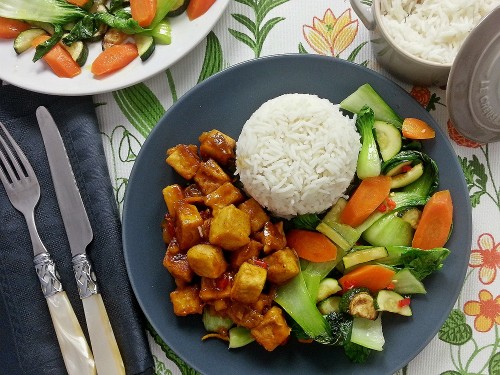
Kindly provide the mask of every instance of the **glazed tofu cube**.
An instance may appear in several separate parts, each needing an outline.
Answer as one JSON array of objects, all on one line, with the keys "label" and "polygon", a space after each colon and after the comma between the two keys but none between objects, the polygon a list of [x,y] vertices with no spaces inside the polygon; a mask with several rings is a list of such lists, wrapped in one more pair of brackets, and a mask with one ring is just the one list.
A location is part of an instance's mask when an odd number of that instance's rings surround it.
[{"label": "glazed tofu cube", "polygon": [[237,269],[246,261],[253,258],[258,258],[259,254],[263,247],[263,246],[259,241],[251,240],[248,244],[230,253],[230,260],[231,266]]},{"label": "glazed tofu cube", "polygon": [[210,244],[196,244],[187,251],[187,260],[190,267],[197,275],[210,278],[217,278],[223,274],[226,270],[228,265],[225,259],[221,248]]},{"label": "glazed tofu cube", "polygon": [[194,274],[193,270],[190,268],[186,254],[178,252],[178,248],[175,244],[175,241],[172,241],[167,250],[164,257],[163,261],[163,265],[175,279],[184,282],[188,283],[192,281]]},{"label": "glazed tofu cube", "polygon": [[268,264],[268,280],[276,284],[282,284],[289,280],[295,276],[300,272],[299,260],[296,254],[293,250],[288,247],[284,247],[286,248],[276,251],[270,255],[269,255],[262,259]]},{"label": "glazed tofu cube", "polygon": [[230,273],[224,273],[223,275],[216,279],[204,277],[201,278],[200,298],[204,301],[209,301],[220,300],[230,298],[232,283],[233,275]]},{"label": "glazed tofu cube", "polygon": [[230,305],[225,312],[229,317],[236,325],[244,327],[250,329],[255,327],[263,320],[263,315],[254,309],[253,306],[243,303],[233,301]]},{"label": "glazed tofu cube", "polygon": [[274,306],[267,311],[259,325],[251,329],[251,333],[258,343],[264,347],[268,351],[272,351],[287,340],[290,335],[291,330],[288,326],[281,310],[278,306]]},{"label": "glazed tofu cube", "polygon": [[188,180],[194,177],[200,165],[200,159],[197,153],[197,146],[193,145],[184,145],[180,144],[167,150],[167,155],[166,162],[180,175],[184,178]]},{"label": "glazed tofu cube", "polygon": [[269,216],[267,214],[257,201],[253,198],[250,198],[238,206],[239,209],[247,213],[250,217],[251,225],[251,229],[252,233],[259,232],[257,231],[261,230],[265,223],[270,220]]},{"label": "glazed tofu cube", "polygon": [[181,186],[177,184],[173,184],[165,187],[162,191],[163,197],[167,207],[169,214],[173,217],[175,217],[176,212],[175,208],[177,203],[184,198],[184,195]]},{"label": "glazed tofu cube", "polygon": [[192,314],[201,314],[203,311],[203,302],[199,296],[199,288],[196,284],[191,286],[181,287],[170,293],[170,299],[173,305],[173,309],[176,316],[184,316]]},{"label": "glazed tofu cube", "polygon": [[207,195],[212,192],[225,183],[231,181],[230,177],[226,174],[222,168],[212,159],[208,159],[207,161],[201,162],[197,171],[194,176],[194,180],[198,185],[203,194]]},{"label": "glazed tofu cube", "polygon": [[210,224],[209,237],[210,243],[217,245],[227,250],[236,250],[250,242],[250,219],[247,213],[240,210],[233,205],[228,205],[215,212]]},{"label": "glazed tofu cube", "polygon": [[231,299],[237,301],[247,304],[257,302],[266,282],[267,272],[264,268],[245,262],[241,266],[235,276],[233,285],[231,291]]},{"label": "glazed tofu cube", "polygon": [[203,159],[212,158],[220,164],[225,165],[231,160],[235,158],[235,152],[234,152],[236,143],[234,139],[215,129],[208,132],[203,132],[199,138],[200,144],[200,154]]},{"label": "glazed tofu cube", "polygon": [[222,185],[212,192],[206,195],[205,200],[205,204],[209,207],[213,209],[217,208],[221,208],[230,204],[237,204],[244,200],[244,197],[240,190],[234,186],[231,182],[227,182]]},{"label": "glazed tofu cube", "polygon": [[262,242],[264,246],[263,250],[266,255],[276,250],[280,250],[286,246],[286,239],[285,234],[283,228],[283,222],[273,223],[269,221],[266,222],[262,231],[256,234],[256,238]]},{"label": "glazed tofu cube", "polygon": [[203,225],[203,220],[196,206],[184,202],[180,202],[177,206],[176,212],[175,231],[178,243],[181,250],[185,250],[199,243],[201,238],[199,227]]}]

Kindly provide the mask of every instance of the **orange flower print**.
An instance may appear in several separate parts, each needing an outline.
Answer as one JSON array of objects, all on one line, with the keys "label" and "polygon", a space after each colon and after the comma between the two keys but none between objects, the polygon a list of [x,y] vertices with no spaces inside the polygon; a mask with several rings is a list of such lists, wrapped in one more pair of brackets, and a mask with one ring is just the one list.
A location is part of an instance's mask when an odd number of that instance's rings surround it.
[{"label": "orange flower print", "polygon": [[337,19],[331,9],[326,10],[322,20],[314,16],[312,26],[308,25],[303,25],[303,35],[309,45],[318,53],[322,55],[337,56],[351,44],[357,34],[358,28],[358,20],[352,20],[351,15],[351,10],[347,8]]},{"label": "orange flower print", "polygon": [[417,86],[413,86],[412,91],[411,89],[410,95],[416,100],[425,108],[429,103],[431,97],[431,93],[429,89],[426,87]]},{"label": "orange flower print", "polygon": [[482,289],[479,293],[479,301],[469,301],[464,304],[464,314],[471,316],[475,316],[474,325],[475,329],[479,332],[488,332],[496,324],[500,324],[500,296],[497,295],[495,299],[493,299],[493,295],[487,290]]},{"label": "orange flower print", "polygon": [[450,119],[447,122],[447,126],[448,134],[452,140],[456,143],[461,146],[472,148],[477,148],[481,146],[481,144],[477,142],[470,140],[459,133],[454,126]]},{"label": "orange flower print", "polygon": [[488,233],[483,233],[478,239],[478,249],[472,249],[469,263],[470,267],[479,267],[479,278],[482,283],[487,285],[492,283],[495,279],[497,270],[500,266],[500,243],[496,244],[492,235]]}]

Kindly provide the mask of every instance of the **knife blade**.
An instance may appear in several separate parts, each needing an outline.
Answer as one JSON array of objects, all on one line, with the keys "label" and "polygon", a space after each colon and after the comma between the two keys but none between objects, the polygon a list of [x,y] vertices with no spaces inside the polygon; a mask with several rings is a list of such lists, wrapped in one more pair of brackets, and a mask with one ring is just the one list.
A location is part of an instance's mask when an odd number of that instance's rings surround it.
[{"label": "knife blade", "polygon": [[57,126],[48,110],[44,107],[38,107],[36,114],[46,151],[57,198],[70,246],[74,272],[84,310],[97,372],[105,375],[125,374],[123,362],[109,319],[107,312],[97,285],[95,274],[86,253],[86,248],[92,240],[93,232],[73,172],[63,141]]}]

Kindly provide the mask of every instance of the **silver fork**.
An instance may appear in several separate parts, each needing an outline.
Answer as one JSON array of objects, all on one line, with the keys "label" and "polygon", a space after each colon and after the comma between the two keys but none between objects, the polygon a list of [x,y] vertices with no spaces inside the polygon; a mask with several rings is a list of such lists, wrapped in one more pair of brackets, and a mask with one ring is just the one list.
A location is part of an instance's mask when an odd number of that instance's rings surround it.
[{"label": "silver fork", "polygon": [[35,268],[41,284],[41,288],[46,299],[65,365],[69,375],[92,374],[96,373],[93,357],[80,325],[58,277],[54,263],[39,236],[34,219],[34,210],[40,198],[40,187],[33,169],[26,157],[2,123],[0,121],[0,128],[5,135],[5,139],[0,132],[0,178],[5,188],[8,197],[13,206],[25,216],[33,248]]}]

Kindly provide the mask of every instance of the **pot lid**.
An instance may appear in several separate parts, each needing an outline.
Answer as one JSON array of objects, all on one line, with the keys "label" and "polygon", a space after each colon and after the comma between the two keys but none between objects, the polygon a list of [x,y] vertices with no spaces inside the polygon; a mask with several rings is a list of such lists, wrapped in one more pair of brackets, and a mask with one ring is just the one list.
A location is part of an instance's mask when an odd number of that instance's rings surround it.
[{"label": "pot lid", "polygon": [[492,12],[482,19],[465,40],[455,59],[449,75],[447,87],[447,105],[451,121],[459,132],[469,139],[482,143],[500,141],[500,9],[499,5]]}]

